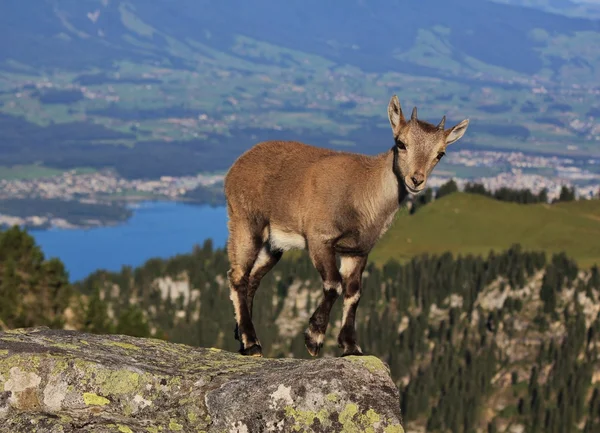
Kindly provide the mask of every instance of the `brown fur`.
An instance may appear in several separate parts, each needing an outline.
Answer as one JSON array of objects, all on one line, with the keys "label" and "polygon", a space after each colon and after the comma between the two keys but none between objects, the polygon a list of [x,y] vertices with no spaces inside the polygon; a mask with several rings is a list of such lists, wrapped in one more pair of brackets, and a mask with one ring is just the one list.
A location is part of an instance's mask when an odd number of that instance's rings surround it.
[{"label": "brown fur", "polygon": [[[428,176],[439,160],[438,156],[450,142],[458,140],[466,130],[467,120],[447,130],[443,129],[443,121],[437,127],[416,118],[416,107],[409,122],[404,119],[398,99],[394,95],[389,104],[388,113],[396,145],[389,151],[373,156],[331,150],[291,141],[270,141],[259,143],[239,157],[226,175],[225,184],[229,221],[228,253],[231,264],[229,278],[236,317],[236,336],[241,342],[241,353],[261,356],[261,349],[251,321],[253,297],[262,277],[274,266],[286,249],[307,247],[311,258],[324,283],[324,296],[312,317],[305,335],[306,345],[312,355],[318,354],[328,322],[331,307],[339,295],[344,293],[344,323],[338,339],[345,355],[362,353],[355,340],[354,318],[360,295],[361,277],[369,252],[388,228],[401,203],[409,193],[415,194],[423,190]],[[342,257],[342,273],[337,269],[336,254]]]}]

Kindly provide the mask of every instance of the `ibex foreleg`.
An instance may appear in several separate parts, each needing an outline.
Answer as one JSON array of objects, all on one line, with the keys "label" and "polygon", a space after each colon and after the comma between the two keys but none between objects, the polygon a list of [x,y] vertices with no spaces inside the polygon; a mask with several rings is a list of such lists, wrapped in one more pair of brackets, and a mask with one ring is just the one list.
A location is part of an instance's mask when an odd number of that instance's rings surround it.
[{"label": "ibex foreleg", "polygon": [[317,356],[323,344],[326,330],[328,325],[330,312],[333,305],[342,291],[342,278],[337,267],[335,252],[331,246],[327,245],[311,245],[309,240],[310,257],[313,263],[322,278],[323,284],[323,297],[310,319],[308,328],[305,332],[305,344],[309,353],[313,356]]},{"label": "ibex foreleg", "polygon": [[353,355],[362,355],[362,351],[356,340],[355,320],[356,312],[360,299],[362,288],[362,277],[367,261],[367,256],[343,256],[341,260],[341,267],[340,271],[342,275],[344,291],[342,325],[338,338],[338,344],[344,351],[342,356]]}]

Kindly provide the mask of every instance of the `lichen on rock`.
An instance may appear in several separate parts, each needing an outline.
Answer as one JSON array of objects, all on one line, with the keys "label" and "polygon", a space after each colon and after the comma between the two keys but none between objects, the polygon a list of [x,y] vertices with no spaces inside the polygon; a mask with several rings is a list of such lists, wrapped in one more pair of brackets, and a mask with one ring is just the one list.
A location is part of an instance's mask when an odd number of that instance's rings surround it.
[{"label": "lichen on rock", "polygon": [[216,349],[197,348],[158,340],[114,335],[97,335],[44,328],[32,328],[0,334],[0,433],[34,432],[41,433],[100,432],[276,432],[402,432],[398,392],[384,363],[373,357],[322,358],[313,360],[251,358]]}]

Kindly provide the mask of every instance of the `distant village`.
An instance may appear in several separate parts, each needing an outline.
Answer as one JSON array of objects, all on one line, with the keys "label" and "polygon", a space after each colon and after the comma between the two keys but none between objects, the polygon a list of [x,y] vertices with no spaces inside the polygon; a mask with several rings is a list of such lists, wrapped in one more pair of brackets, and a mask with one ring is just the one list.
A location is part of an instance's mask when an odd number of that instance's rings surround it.
[{"label": "distant village", "polygon": [[[576,196],[582,198],[592,198],[597,196],[600,190],[600,170],[591,171],[577,165],[574,159],[565,157],[530,155],[521,152],[471,151],[464,150],[454,153],[448,153],[448,163],[456,166],[475,167],[497,171],[499,166],[505,169],[501,172],[492,176],[485,176],[469,178],[462,178],[458,176],[433,176],[428,183],[429,187],[436,188],[453,178],[461,189],[468,182],[483,184],[487,190],[494,191],[504,187],[517,190],[527,189],[536,194],[546,188],[550,201],[558,197],[563,186],[576,187]],[[587,166],[600,166],[600,159],[587,159]],[[549,171],[550,175],[545,175],[541,173]]]},{"label": "distant village", "polygon": [[[25,180],[0,180],[0,200],[15,199],[55,200],[74,201],[81,203],[107,203],[120,201],[137,202],[147,200],[184,200],[184,196],[189,192],[201,187],[210,187],[223,181],[223,175],[214,175],[200,174],[196,176],[172,177],[166,176],[153,180],[131,180],[122,178],[110,171],[101,171],[92,173],[78,174],[74,171],[69,171],[59,175],[50,177]],[[64,228],[75,228],[79,227],[64,219],[51,215],[37,215],[17,216],[0,213],[0,227],[17,225],[21,226],[45,228],[49,227]],[[85,227],[102,225],[101,220],[93,220]]]},{"label": "distant village", "polygon": [[[175,201],[185,200],[188,193],[200,187],[220,188],[225,174],[202,174],[179,177],[164,176],[158,179],[125,179],[110,171],[102,171],[80,174],[74,171],[68,171],[56,176],[24,180],[0,180],[0,200],[13,199],[25,199],[77,201],[83,203],[106,203],[120,200],[139,201],[158,199]],[[490,192],[505,187],[513,189],[528,189],[536,193],[546,188],[549,200],[559,197],[561,186],[576,187],[577,197],[591,198],[597,196],[600,190],[600,174],[578,167],[571,158],[532,156],[517,152],[475,151],[462,150],[458,152],[448,154],[447,163],[452,167],[478,167],[496,174],[499,167],[503,167],[503,171],[493,176],[473,177],[461,177],[444,172],[442,165],[434,171],[435,175],[429,179],[428,186],[435,189],[452,178],[462,190],[467,182],[482,183]],[[67,228],[73,226],[62,219],[46,215],[19,216],[0,214],[0,226],[25,225],[32,227],[45,227],[50,226]],[[552,177],[539,174],[542,170],[553,173]],[[588,164],[600,164],[600,161],[588,160]]]},{"label": "distant village", "polygon": [[25,198],[46,199],[77,200],[90,203],[110,199],[129,198],[136,200],[152,197],[170,199],[175,199],[200,186],[209,186],[222,181],[224,176],[200,174],[196,176],[173,177],[167,176],[152,180],[145,180],[141,179],[133,180],[124,179],[109,171],[101,171],[92,173],[78,174],[74,171],[68,171],[60,175],[50,177],[25,180],[0,180],[0,199],[14,199]]},{"label": "distant village", "polygon": [[[600,188],[600,168],[590,171],[587,167],[600,165],[600,159],[588,161],[584,164],[567,157],[529,155],[521,152],[460,150],[450,152],[428,181],[428,187],[435,189],[453,178],[461,189],[469,182],[482,183],[488,191],[494,191],[504,187],[514,189],[530,189],[534,194],[546,188],[549,201],[558,197],[563,186],[576,186],[576,196],[590,198],[597,195]],[[102,170],[91,173],[68,171],[56,176],[23,180],[0,180],[0,200],[21,199],[72,201],[82,203],[117,203],[155,200],[186,201],[190,192],[202,187],[212,187],[213,193],[223,181],[224,174],[202,174],[180,177],[164,176],[157,179],[126,179],[111,171]],[[5,109],[18,111],[28,107],[28,102],[44,95],[64,92],[74,98],[110,104],[123,103],[118,85],[127,78],[118,73],[104,77],[109,81],[101,86],[74,82],[57,81],[52,78],[11,78],[8,87],[19,90],[3,104]],[[200,130],[217,131],[227,128],[229,122],[246,122],[266,128],[282,129],[275,119],[247,112],[245,120],[239,113],[208,115],[201,109],[196,117],[167,117],[159,128],[152,130],[153,138],[169,141],[173,140],[171,126],[184,138],[197,138]],[[482,72],[475,79],[509,85],[518,84],[529,87],[532,94],[543,95],[556,93],[573,98],[583,96],[600,95],[600,87],[574,85],[558,88],[543,77],[514,77],[507,79]],[[346,103],[364,106],[375,106],[378,100],[348,86],[331,85],[313,95],[306,96],[306,107],[310,109],[328,109],[334,104]],[[0,212],[0,226],[23,225],[30,227],[76,227],[63,218],[47,214],[13,215],[6,209]],[[280,85],[274,85],[262,100],[261,107],[282,107],[285,95],[306,95],[303,83],[282,75]],[[156,67],[135,77],[139,82],[131,87],[146,92],[157,90],[166,78],[181,79],[180,71]],[[594,118],[586,115],[568,119],[565,126],[592,141],[600,141],[600,126]],[[365,77],[355,70],[325,70],[325,80],[329,83],[339,83],[354,79],[361,80]],[[201,78],[211,86],[218,86],[222,80],[243,79],[242,72],[234,70],[221,70]],[[397,77],[392,74],[376,78],[375,85],[382,87],[394,86]],[[160,90],[155,97],[168,103],[173,96]],[[240,97],[229,96],[226,101],[234,107],[241,103]],[[495,90],[484,86],[481,91],[485,98],[492,96]],[[199,72],[194,72],[184,79],[194,82],[199,79]],[[127,125],[134,129],[142,126],[137,120]],[[258,78],[266,82],[272,79],[259,73]],[[103,225],[98,219],[95,225]],[[203,201],[196,197],[195,203]],[[288,74],[284,69],[279,74]]]}]

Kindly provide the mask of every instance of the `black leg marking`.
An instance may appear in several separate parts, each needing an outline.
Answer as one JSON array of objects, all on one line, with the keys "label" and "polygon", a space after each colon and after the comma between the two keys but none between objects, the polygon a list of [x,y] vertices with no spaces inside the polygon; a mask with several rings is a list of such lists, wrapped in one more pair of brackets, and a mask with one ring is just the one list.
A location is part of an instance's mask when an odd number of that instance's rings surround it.
[{"label": "black leg marking", "polygon": [[331,247],[323,245],[318,245],[310,249],[310,255],[315,267],[320,274],[324,284],[323,289],[323,297],[314,312],[309,321],[309,325],[304,334],[305,338],[305,344],[309,353],[313,356],[317,356],[323,344],[326,330],[328,325],[330,312],[333,305],[342,291],[342,279],[336,264],[335,253]]}]

